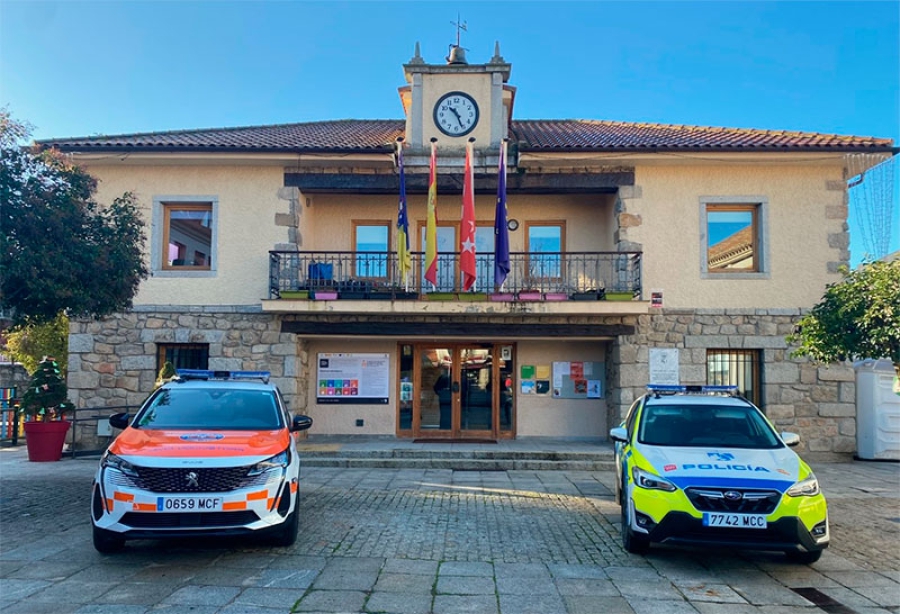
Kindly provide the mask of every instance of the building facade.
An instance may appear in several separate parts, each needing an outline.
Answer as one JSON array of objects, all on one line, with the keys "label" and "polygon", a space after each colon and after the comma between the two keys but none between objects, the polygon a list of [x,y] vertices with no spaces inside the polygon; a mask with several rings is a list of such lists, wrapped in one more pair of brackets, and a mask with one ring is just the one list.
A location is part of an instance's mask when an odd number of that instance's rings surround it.
[{"label": "building facade", "polygon": [[[285,125],[65,139],[42,142],[70,154],[100,180],[98,200],[106,203],[126,191],[136,193],[147,222],[150,277],[141,286],[131,311],[98,321],[72,322],[68,382],[72,399],[81,407],[136,405],[147,396],[164,361],[186,368],[269,370],[294,409],[314,417],[313,434],[372,435],[402,438],[485,439],[533,437],[602,438],[650,382],[735,384],[782,429],[800,432],[804,451],[826,455],[853,453],[855,446],[855,387],[852,367],[818,365],[792,358],[784,338],[849,260],[847,160],[864,156],[874,164],[894,154],[890,139],[791,132],[581,120],[515,119],[511,67],[498,52],[481,65],[452,54],[450,63],[428,64],[416,48],[399,91],[404,119],[328,121]],[[476,280],[466,291],[460,270],[461,210],[467,145],[472,149]],[[412,265],[404,276],[397,249],[401,150]],[[436,277],[426,280],[429,258],[429,185],[436,187]],[[509,240],[509,272],[502,286],[497,283],[495,235],[505,226]],[[498,224],[500,153],[506,147],[505,218]],[[430,178],[432,143],[436,152],[436,177]]]}]

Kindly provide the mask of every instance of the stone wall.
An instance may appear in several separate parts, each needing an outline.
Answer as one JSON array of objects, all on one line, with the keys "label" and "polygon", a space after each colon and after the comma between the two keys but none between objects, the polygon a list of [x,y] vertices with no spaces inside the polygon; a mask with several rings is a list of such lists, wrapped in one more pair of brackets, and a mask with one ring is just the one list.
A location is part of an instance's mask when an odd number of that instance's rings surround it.
[{"label": "stone wall", "polygon": [[855,372],[851,366],[818,366],[804,359],[793,359],[785,339],[802,314],[800,309],[705,309],[689,310],[664,309],[639,318],[636,335],[622,337],[610,347],[610,424],[618,423],[633,401],[644,393],[649,377],[649,348],[679,348],[681,384],[706,384],[707,349],[752,349],[762,351],[761,380],[763,410],[778,429],[799,433],[802,441],[797,449],[806,456],[820,460],[844,459],[856,450]]},{"label": "stone wall", "polygon": [[[298,343],[296,335],[280,332],[280,323],[276,316],[261,313],[257,310],[188,307],[166,308],[155,307],[151,310],[138,309],[97,321],[72,321],[70,325],[68,378],[69,396],[78,408],[102,408],[140,405],[152,391],[157,375],[157,343],[209,343],[209,368],[217,370],[264,370],[272,373],[271,381],[280,387],[293,412],[305,410],[307,379],[298,375],[306,372],[308,358],[304,343]],[[80,449],[90,449],[99,444],[94,421],[76,425],[75,441]],[[94,415],[79,409],[79,414]],[[105,415],[113,412],[98,412]]]}]

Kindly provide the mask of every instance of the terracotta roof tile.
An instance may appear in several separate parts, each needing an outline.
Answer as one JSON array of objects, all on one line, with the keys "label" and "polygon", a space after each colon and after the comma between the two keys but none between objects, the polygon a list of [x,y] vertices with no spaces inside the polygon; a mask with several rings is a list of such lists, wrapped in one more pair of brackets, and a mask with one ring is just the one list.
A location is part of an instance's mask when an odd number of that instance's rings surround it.
[{"label": "terracotta roof tile", "polygon": [[[635,151],[639,152],[705,150],[730,151],[890,151],[894,145],[892,139],[799,132],[588,120],[520,120],[512,122],[510,136],[521,151]],[[231,128],[222,128],[45,140],[38,143],[44,146],[54,146],[66,151],[175,151],[340,152],[388,152],[405,130],[405,120],[337,120],[317,122]]]}]

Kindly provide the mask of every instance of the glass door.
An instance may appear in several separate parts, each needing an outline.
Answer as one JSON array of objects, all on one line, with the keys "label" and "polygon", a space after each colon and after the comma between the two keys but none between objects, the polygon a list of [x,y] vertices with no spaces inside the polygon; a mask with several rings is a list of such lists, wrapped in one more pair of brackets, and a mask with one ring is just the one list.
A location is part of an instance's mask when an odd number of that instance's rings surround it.
[{"label": "glass door", "polygon": [[[507,436],[511,436],[513,415],[511,346],[499,346],[492,344],[421,344],[416,346],[417,369],[415,375],[417,396],[412,410],[414,417],[412,428],[415,437],[495,439],[501,431]],[[495,353],[502,350],[505,360],[495,359]]]}]

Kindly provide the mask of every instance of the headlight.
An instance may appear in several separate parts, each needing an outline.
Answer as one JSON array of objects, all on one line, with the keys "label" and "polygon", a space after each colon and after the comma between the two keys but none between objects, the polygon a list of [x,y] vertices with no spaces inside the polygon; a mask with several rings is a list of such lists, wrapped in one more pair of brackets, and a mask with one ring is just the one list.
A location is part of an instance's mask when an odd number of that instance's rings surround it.
[{"label": "headlight", "polygon": [[256,476],[268,471],[276,469],[284,470],[290,463],[290,458],[289,451],[285,449],[285,451],[270,458],[253,465],[248,472],[247,476]]},{"label": "headlight", "polygon": [[798,482],[791,487],[787,492],[788,495],[793,497],[806,496],[813,496],[818,495],[820,491],[817,479],[811,472],[807,478]]},{"label": "headlight", "polygon": [[635,466],[632,469],[632,475],[634,483],[641,488],[662,490],[668,492],[674,492],[677,488],[674,484],[667,480],[649,472],[642,470]]},{"label": "headlight", "polygon": [[108,469],[115,469],[130,477],[139,478],[136,468],[129,462],[114,454],[108,452],[101,458],[101,467]]}]

